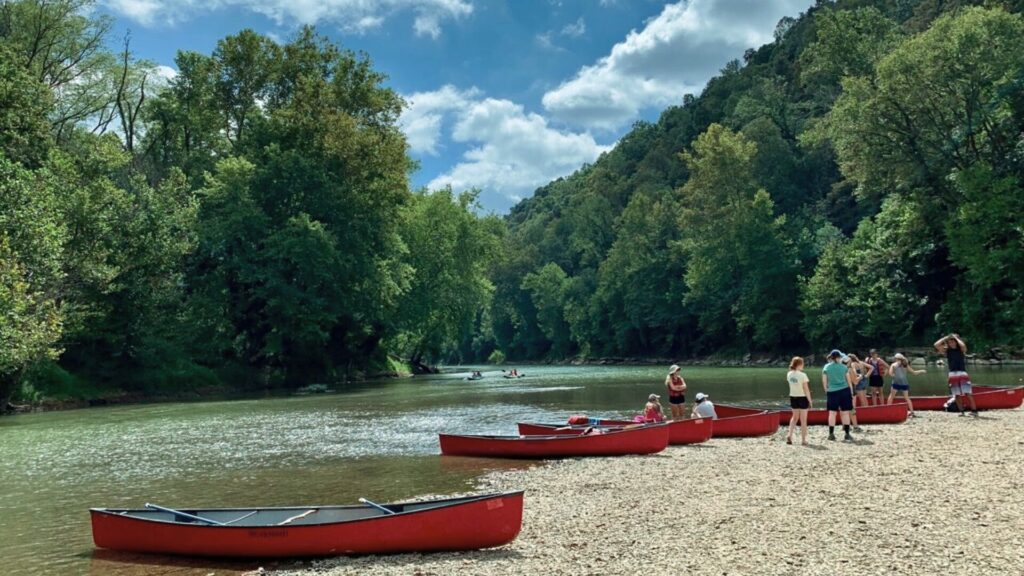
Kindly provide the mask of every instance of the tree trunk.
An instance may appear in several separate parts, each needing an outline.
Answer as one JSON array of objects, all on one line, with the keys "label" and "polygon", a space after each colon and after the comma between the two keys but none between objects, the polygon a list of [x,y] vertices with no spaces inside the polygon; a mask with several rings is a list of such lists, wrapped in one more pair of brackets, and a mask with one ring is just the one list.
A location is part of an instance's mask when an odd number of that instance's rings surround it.
[{"label": "tree trunk", "polygon": [[18,382],[18,377],[17,373],[5,373],[0,375],[0,414],[6,413],[14,410],[14,407],[10,405],[10,399],[16,389]]}]

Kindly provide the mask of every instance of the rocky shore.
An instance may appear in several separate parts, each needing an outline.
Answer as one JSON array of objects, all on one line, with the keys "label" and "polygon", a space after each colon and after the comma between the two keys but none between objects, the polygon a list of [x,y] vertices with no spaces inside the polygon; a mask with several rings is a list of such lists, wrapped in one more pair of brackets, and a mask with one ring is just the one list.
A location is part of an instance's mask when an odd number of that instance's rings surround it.
[{"label": "rocky shore", "polygon": [[722,575],[1013,574],[1024,574],[1024,493],[1024,410],[987,412],[977,419],[944,413],[924,413],[902,425],[867,427],[855,443],[827,442],[825,428],[811,428],[811,446],[786,445],[782,429],[773,437],[750,439],[714,439],[703,445],[672,447],[655,456],[566,460],[527,470],[486,476],[480,490],[527,489],[522,533],[516,541],[502,548],[474,552],[329,559],[315,562],[292,575],[399,574],[417,576],[457,574],[501,575],[694,574]]}]

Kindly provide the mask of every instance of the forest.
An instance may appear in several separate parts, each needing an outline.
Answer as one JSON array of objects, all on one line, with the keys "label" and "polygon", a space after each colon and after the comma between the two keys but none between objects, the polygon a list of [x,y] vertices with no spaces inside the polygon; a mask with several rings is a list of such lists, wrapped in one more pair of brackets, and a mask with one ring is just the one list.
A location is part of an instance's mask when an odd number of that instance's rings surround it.
[{"label": "forest", "polygon": [[699,95],[683,95],[653,123],[640,122],[596,162],[540,188],[505,216],[483,213],[474,190],[414,190],[409,180],[416,167],[397,121],[405,103],[365,54],[347,50],[307,26],[283,44],[248,29],[223,38],[210,54],[179,50],[172,79],[132,53],[130,37],[111,39],[112,21],[92,10],[93,0],[6,0],[0,3],[0,404],[124,391],[151,396],[302,386],[458,362],[544,361],[611,356],[691,358],[700,355],[923,343],[952,328],[978,346],[1024,346],[1024,2],[1015,0],[820,0],[802,15],[778,22],[774,41],[729,62]]}]

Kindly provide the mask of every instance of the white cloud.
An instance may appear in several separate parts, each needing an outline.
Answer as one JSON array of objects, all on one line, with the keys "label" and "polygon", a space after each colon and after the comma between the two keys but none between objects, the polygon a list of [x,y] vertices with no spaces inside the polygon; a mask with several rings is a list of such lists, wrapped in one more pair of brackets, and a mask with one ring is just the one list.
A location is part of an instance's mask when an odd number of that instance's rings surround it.
[{"label": "white cloud", "polygon": [[174,68],[169,66],[163,65],[157,65],[155,68],[155,72],[158,77],[164,82],[169,82],[175,79],[178,75],[178,71]]},{"label": "white cloud", "polygon": [[507,205],[529,195],[538,187],[578,169],[581,164],[593,161],[611,146],[600,146],[589,133],[560,130],[551,126],[543,116],[526,111],[521,105],[505,99],[486,98],[476,89],[461,91],[451,86],[446,86],[436,91],[414,94],[406,97],[412,103],[402,118],[401,123],[414,153],[436,154],[447,122],[451,124],[450,139],[469,148],[454,166],[428,183],[429,189],[450,185],[457,190],[476,188],[483,190],[486,205]]},{"label": "white cloud", "polygon": [[576,22],[565,25],[560,34],[571,37],[577,38],[585,34],[586,30],[586,25],[583,17],[581,16]]},{"label": "white cloud", "polygon": [[467,106],[471,101],[479,96],[480,92],[474,88],[462,91],[449,84],[436,91],[415,93],[405,96],[407,106],[400,117],[399,124],[407,138],[411,151],[417,154],[438,155],[438,147],[441,136],[442,121],[453,112]]},{"label": "white cloud", "polygon": [[320,22],[332,23],[347,31],[361,33],[380,26],[385,19],[399,12],[415,13],[414,30],[418,36],[440,37],[442,22],[469,16],[473,11],[471,0],[101,0],[111,11],[125,16],[147,27],[176,24],[192,19],[201,13],[224,9],[245,9],[265,16],[280,24],[292,23],[313,24]]},{"label": "white cloud", "polygon": [[636,119],[642,109],[680,102],[684,94],[697,92],[729,60],[740,57],[746,48],[759,46],[771,40],[776,23],[784,16],[793,16],[810,5],[810,0],[689,0],[666,6],[659,15],[647,21],[642,31],[631,31],[625,40],[616,44],[607,55],[592,65],[583,67],[575,77],[543,95],[543,105],[552,116],[568,123],[593,129],[614,130]]}]

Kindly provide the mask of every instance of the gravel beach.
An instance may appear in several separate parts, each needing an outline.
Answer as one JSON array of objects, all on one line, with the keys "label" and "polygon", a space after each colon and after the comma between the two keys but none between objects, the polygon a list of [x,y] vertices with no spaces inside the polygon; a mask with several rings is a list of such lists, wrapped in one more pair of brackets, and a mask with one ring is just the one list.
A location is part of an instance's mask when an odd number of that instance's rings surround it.
[{"label": "gravel beach", "polygon": [[522,533],[514,543],[501,548],[474,552],[328,559],[311,563],[307,570],[290,574],[399,574],[406,575],[483,574],[492,575],[679,574],[851,574],[1024,574],[1024,410],[987,412],[977,419],[944,413],[924,413],[902,425],[866,427],[853,444],[827,441],[824,427],[810,428],[812,446],[786,445],[784,428],[772,437],[748,439],[714,439],[702,445],[673,447],[655,456],[565,460],[521,471],[496,474],[483,479],[480,490],[527,489]]}]

